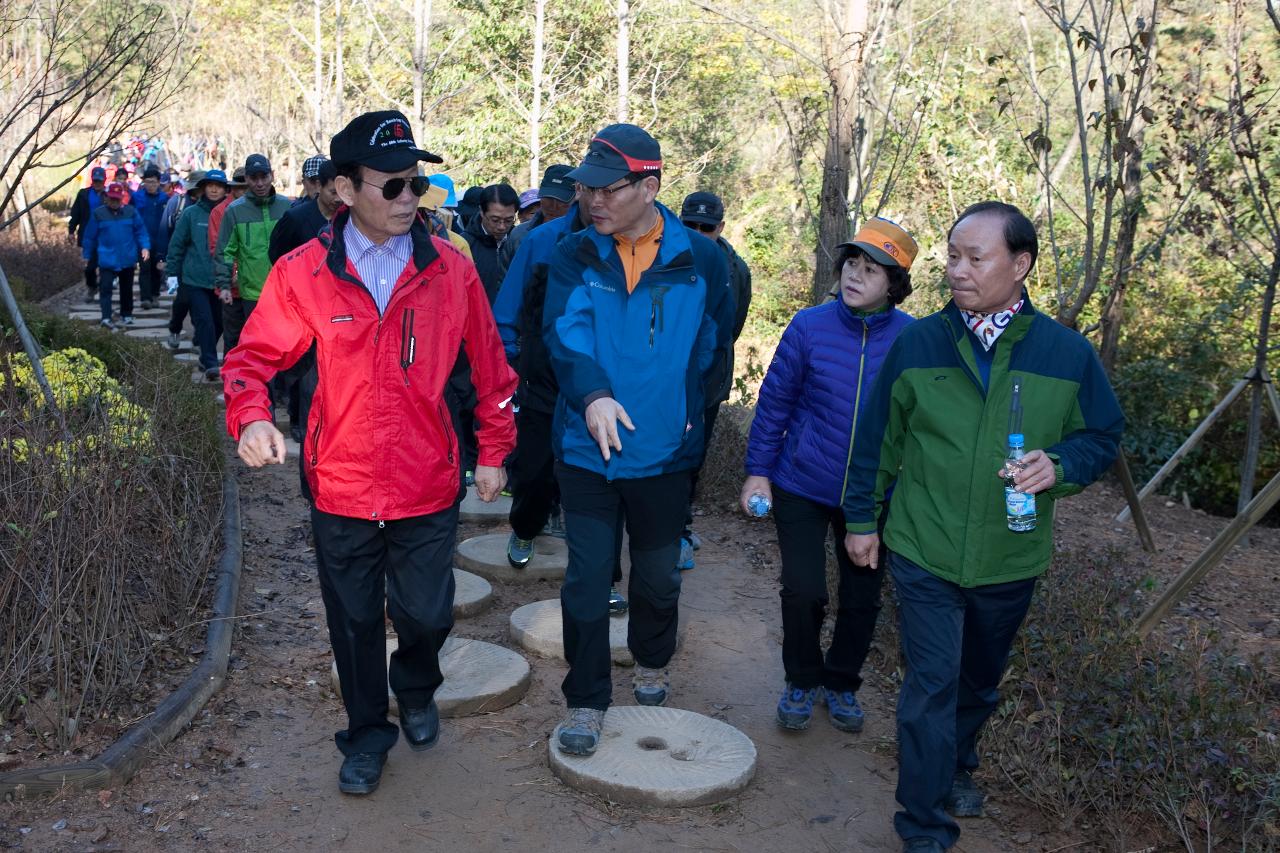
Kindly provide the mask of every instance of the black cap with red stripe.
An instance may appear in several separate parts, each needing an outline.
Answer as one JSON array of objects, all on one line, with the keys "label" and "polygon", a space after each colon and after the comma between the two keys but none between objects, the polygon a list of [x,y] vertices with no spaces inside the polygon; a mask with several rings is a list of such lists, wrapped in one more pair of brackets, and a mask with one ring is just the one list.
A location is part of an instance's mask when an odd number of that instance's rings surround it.
[{"label": "black cap with red stripe", "polygon": [[595,135],[581,164],[565,177],[588,187],[596,188],[608,186],[631,174],[659,176],[662,168],[661,152],[658,142],[642,128],[631,124],[613,124],[604,128]]}]

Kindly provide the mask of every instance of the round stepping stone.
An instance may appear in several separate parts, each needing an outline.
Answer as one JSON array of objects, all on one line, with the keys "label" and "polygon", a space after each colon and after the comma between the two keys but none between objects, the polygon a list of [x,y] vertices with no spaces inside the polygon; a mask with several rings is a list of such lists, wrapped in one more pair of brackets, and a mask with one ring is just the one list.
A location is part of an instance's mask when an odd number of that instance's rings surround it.
[{"label": "round stepping stone", "polygon": [[479,497],[474,486],[468,487],[466,496],[459,506],[459,519],[463,522],[494,523],[507,521],[511,509],[512,499],[501,495],[494,501],[490,503],[483,502]]},{"label": "round stepping stone", "polygon": [[98,322],[101,318],[101,313],[99,309],[95,308],[94,309],[76,310],[71,311],[68,315],[70,319],[91,322]]},{"label": "round stepping stone", "polygon": [[127,336],[134,338],[148,340],[162,340],[167,338],[168,334],[167,321],[154,326],[142,326],[136,323],[133,327],[125,327]]},{"label": "round stepping stone", "polygon": [[455,583],[455,591],[453,607],[453,615],[457,618],[464,618],[478,614],[487,608],[491,602],[493,593],[490,583],[477,575],[455,568],[453,572]]},{"label": "round stepping stone", "polygon": [[193,351],[179,351],[174,354],[173,357],[176,361],[187,363],[196,363],[199,359],[199,354]]},{"label": "round stepping stone", "polygon": [[467,539],[458,545],[456,559],[458,566],[492,582],[526,582],[538,580],[562,580],[566,569],[568,553],[566,543],[561,539],[545,536],[537,537],[534,541],[534,555],[524,569],[515,569],[509,563],[506,556],[509,533],[493,533]]},{"label": "round stepping stone", "polygon": [[160,316],[140,317],[135,313],[134,318],[134,322],[131,327],[125,327],[133,329],[145,329],[164,328],[166,337],[168,333],[167,329],[169,320],[166,316]]},{"label": "round stepping stone", "polygon": [[[498,710],[514,704],[524,696],[531,682],[531,672],[528,662],[517,653],[492,643],[450,636],[445,642],[439,656],[444,681],[434,697],[442,717],[458,717]],[[398,646],[395,635],[388,635],[386,641],[387,661]],[[331,667],[331,679],[334,691],[341,693],[335,662]],[[395,695],[388,689],[390,713],[398,716],[399,711]]]},{"label": "round stepping stone", "polygon": [[[557,599],[529,603],[518,608],[510,616],[510,636],[524,649],[540,656],[557,660],[564,660],[563,630],[561,604]],[[613,663],[625,666],[634,666],[634,659],[627,645],[627,633],[628,619],[622,615],[609,619],[609,634],[610,656]]]},{"label": "round stepping stone", "polygon": [[562,754],[553,736],[548,742],[551,771],[567,785],[623,804],[672,807],[698,806],[721,801],[743,790],[752,780],[758,755],[751,739],[733,726],[700,714],[674,708],[635,706],[612,706],[605,715],[600,744],[592,757]]}]

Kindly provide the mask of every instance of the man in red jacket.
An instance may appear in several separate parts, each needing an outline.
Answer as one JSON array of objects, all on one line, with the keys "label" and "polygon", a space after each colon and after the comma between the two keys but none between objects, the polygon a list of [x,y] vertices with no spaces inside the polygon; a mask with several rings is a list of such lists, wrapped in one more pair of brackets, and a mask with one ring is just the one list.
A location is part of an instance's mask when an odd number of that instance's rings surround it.
[{"label": "man in red jacket", "polygon": [[452,627],[453,559],[461,486],[461,457],[443,392],[461,346],[472,365],[479,451],[475,480],[480,498],[492,502],[506,483],[503,462],[516,441],[511,401],[517,378],[507,364],[488,301],[473,265],[446,241],[432,236],[417,214],[417,202],[429,183],[417,174],[419,161],[441,163],[441,158],[416,147],[408,121],[399,111],[359,115],[330,141],[338,192],[345,205],[322,235],[278,260],[267,278],[261,298],[223,368],[228,430],[239,442],[238,453],[251,468],[285,461],[285,438],[273,425],[266,385],[276,373],[290,367],[315,343],[318,377],[302,451],[304,471],[313,498],[312,521],[322,595],[349,724],[335,739],[344,756],[338,788],[348,794],[368,794],[377,788],[385,758],[399,734],[389,721],[383,607],[392,618],[400,645],[390,660],[389,681],[400,708],[400,726],[414,751],[434,746],[440,725],[433,694],[443,681],[437,656]]}]

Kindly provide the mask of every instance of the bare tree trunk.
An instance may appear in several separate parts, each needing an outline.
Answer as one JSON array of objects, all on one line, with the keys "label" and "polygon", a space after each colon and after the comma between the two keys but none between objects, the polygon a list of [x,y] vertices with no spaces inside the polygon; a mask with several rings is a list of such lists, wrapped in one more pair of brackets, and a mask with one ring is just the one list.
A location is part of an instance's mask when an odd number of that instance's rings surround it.
[{"label": "bare tree trunk", "polygon": [[313,109],[314,137],[317,142],[323,138],[324,132],[324,120],[323,116],[324,104],[323,45],[321,0],[313,0],[313,91],[312,95]]},{"label": "bare tree trunk", "polygon": [[1245,453],[1242,463],[1240,492],[1238,500],[1238,513],[1242,511],[1252,499],[1261,439],[1262,406],[1266,380],[1273,377],[1266,373],[1266,365],[1269,346],[1269,327],[1280,275],[1280,240],[1273,247],[1272,262],[1262,304],[1255,350],[1254,378],[1252,382],[1252,392]]},{"label": "bare tree trunk", "polygon": [[[18,221],[21,243],[25,246],[35,245],[36,239],[30,215],[24,215]],[[29,206],[22,179],[17,182],[14,198],[14,206],[16,211],[25,211]]]},{"label": "bare tree trunk", "polygon": [[849,238],[848,202],[856,112],[855,96],[864,58],[864,49],[868,31],[868,0],[827,0],[828,17],[836,30],[825,39],[823,60],[826,68],[829,95],[827,137],[823,158],[823,171],[819,202],[818,234],[811,298],[814,303],[821,301],[829,290],[836,246]]},{"label": "bare tree trunk", "polygon": [[528,186],[538,186],[540,175],[541,130],[545,57],[545,48],[544,41],[546,0],[535,0],[534,50],[531,71],[532,99],[529,117],[529,179]]},{"label": "bare tree trunk", "polygon": [[336,130],[344,125],[342,111],[345,92],[344,23],[341,0],[334,0],[334,25],[335,29],[334,42],[334,67],[335,81],[333,89],[333,115],[331,127]]},{"label": "bare tree trunk", "polygon": [[412,121],[418,139],[423,139],[426,128],[425,105],[425,81],[427,66],[426,58],[432,12],[432,0],[414,0],[414,17],[415,39],[412,59],[414,71],[413,82],[413,112]]},{"label": "bare tree trunk", "polygon": [[630,0],[617,0],[616,15],[618,23],[617,32],[617,109],[616,120],[621,123],[629,121],[629,100],[630,24]]}]

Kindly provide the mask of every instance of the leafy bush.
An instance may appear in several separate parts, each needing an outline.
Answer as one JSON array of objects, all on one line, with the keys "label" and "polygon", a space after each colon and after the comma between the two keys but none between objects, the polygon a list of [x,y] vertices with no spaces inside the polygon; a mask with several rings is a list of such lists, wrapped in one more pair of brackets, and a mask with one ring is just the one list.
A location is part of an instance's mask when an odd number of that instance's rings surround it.
[{"label": "leafy bush", "polygon": [[192,385],[187,372],[158,347],[27,308],[23,316],[47,351],[56,397],[66,415],[60,420],[46,409],[42,396],[32,394],[28,364],[4,315],[0,353],[0,446],[26,449],[0,455],[0,613],[0,725],[25,725],[29,732],[67,749],[93,720],[133,714],[130,705],[156,657],[183,649],[195,624],[219,542],[223,460],[217,407],[207,391]]},{"label": "leafy bush", "polygon": [[4,271],[18,299],[39,302],[61,291],[83,277],[83,264],[79,248],[67,240],[65,223],[43,209],[32,212],[31,216],[37,241],[30,245],[21,244],[18,227],[12,227],[0,232],[0,266]]},{"label": "leafy bush", "polygon": [[1039,586],[1032,608],[1014,648],[1002,690],[1003,700],[981,744],[1004,780],[1021,797],[1067,824],[1086,823],[1110,836],[1117,848],[1126,850],[1156,834],[1176,840],[1189,851],[1227,849],[1280,850],[1280,755],[1275,722],[1267,714],[1277,697],[1267,694],[1266,676],[1258,662],[1238,659],[1222,638],[1192,626],[1181,633],[1137,638],[1131,627],[1144,608],[1148,583],[1113,557],[1097,561],[1062,552]]}]

